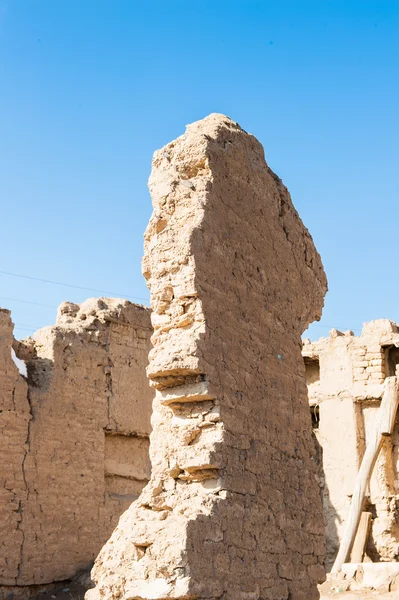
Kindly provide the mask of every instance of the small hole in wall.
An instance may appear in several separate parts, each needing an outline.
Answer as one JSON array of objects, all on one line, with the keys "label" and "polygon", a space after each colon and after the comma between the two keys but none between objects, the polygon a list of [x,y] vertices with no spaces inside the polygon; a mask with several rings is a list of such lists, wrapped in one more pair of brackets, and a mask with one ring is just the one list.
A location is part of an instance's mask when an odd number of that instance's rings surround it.
[{"label": "small hole in wall", "polygon": [[319,428],[320,416],[319,405],[315,405],[310,407],[311,416],[313,429],[315,429]]},{"label": "small hole in wall", "polygon": [[151,545],[152,544],[143,545],[135,544],[135,546],[137,553],[138,560],[139,560],[144,557],[148,549]]},{"label": "small hole in wall", "polygon": [[318,359],[314,358],[304,357],[305,369],[306,385],[309,386],[320,381],[320,364]]}]

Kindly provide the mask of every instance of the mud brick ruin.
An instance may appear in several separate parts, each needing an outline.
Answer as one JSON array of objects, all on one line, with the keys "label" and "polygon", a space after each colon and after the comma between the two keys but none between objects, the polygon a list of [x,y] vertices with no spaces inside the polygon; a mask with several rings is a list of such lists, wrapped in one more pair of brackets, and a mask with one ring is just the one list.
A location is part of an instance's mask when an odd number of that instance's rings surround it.
[{"label": "mud brick ruin", "polygon": [[[335,558],[343,532],[355,479],[366,445],[375,425],[377,412],[380,405],[385,377],[397,374],[396,369],[399,362],[399,326],[386,319],[365,323],[361,336],[357,337],[351,332],[332,331],[329,338],[323,338],[313,343],[305,341],[303,349],[309,397],[315,432],[320,482],[323,494],[327,549],[327,569],[331,566]],[[399,560],[399,521],[398,517],[399,501],[399,423],[396,422],[393,436],[386,438],[371,479],[365,509],[372,514],[371,531],[366,549],[366,559],[376,562]]]},{"label": "mud brick ruin", "polygon": [[[267,166],[260,143],[227,117],[215,114],[188,126],[185,134],[155,154],[150,182],[154,211],[145,235],[143,272],[150,288],[152,310],[118,299],[90,299],[80,305],[65,302],[59,309],[56,325],[39,330],[32,338],[16,342],[9,310],[0,309],[0,599],[28,598],[37,587],[70,579],[97,557],[92,574],[95,587],[86,592],[89,600],[317,600],[317,585],[334,562],[343,533],[356,477],[368,441],[372,438],[386,378],[399,373],[399,326],[385,319],[365,324],[361,337],[333,330],[328,338],[302,344],[301,335],[309,323],[319,318],[327,285],[322,263],[280,179]],[[371,516],[371,529],[363,560],[388,563],[399,559],[399,426],[397,422],[392,435],[386,437],[369,485],[364,511]],[[26,377],[18,371],[11,350],[26,363]]]},{"label": "mud brick ruin", "polygon": [[151,292],[153,334],[148,376],[156,392],[153,408],[151,443],[152,477],[138,500],[126,511],[96,561],[92,574],[97,586],[86,594],[92,600],[117,598],[134,599],[315,600],[318,596],[316,584],[324,579],[324,526],[315,466],[300,336],[310,322],[319,318],[327,285],[320,258],[280,179],[267,167],[261,143],[223,115],[213,115],[187,127],[186,134],[155,153],[150,183],[154,211],[145,235],[143,270]]},{"label": "mud brick ruin", "polygon": [[[150,476],[150,464],[148,455],[152,391],[147,385],[145,373],[152,329],[149,310],[124,300],[100,299],[86,301],[81,306],[66,302],[59,307],[56,325],[39,330],[33,338],[17,343],[13,337],[13,326],[9,311],[0,309],[0,597],[11,598],[13,593],[33,586],[72,578],[79,569],[87,568],[113,530],[120,515],[140,493]],[[20,374],[11,356],[12,346],[20,358],[26,361],[28,378]]]}]

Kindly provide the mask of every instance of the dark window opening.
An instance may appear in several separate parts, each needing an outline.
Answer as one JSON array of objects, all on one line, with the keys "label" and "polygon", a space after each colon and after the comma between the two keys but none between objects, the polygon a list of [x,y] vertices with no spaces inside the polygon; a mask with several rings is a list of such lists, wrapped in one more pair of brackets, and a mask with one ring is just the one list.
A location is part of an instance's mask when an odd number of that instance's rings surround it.
[{"label": "dark window opening", "polygon": [[392,376],[399,375],[399,348],[395,346],[386,346],[385,349],[385,370],[386,376]]},{"label": "dark window opening", "polygon": [[316,383],[320,380],[320,364],[318,359],[314,358],[304,357],[305,369],[306,382],[307,386]]},{"label": "dark window opening", "polygon": [[313,430],[319,428],[320,416],[319,405],[315,405],[310,407],[312,423]]}]

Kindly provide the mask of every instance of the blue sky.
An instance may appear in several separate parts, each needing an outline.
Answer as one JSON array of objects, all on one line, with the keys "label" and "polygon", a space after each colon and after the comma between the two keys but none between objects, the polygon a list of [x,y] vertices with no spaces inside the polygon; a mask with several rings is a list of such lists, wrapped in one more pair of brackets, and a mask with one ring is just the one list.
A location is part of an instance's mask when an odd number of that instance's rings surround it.
[{"label": "blue sky", "polygon": [[153,151],[183,133],[185,125],[215,111],[227,114],[263,142],[268,163],[289,188],[294,202],[322,257],[330,285],[321,322],[310,327],[312,339],[328,334],[330,328],[361,330],[362,322],[381,317],[399,321],[397,260],[399,131],[399,1],[171,0],[0,0],[0,179],[1,201],[0,306],[11,308],[18,338],[26,336],[37,328],[54,322],[57,305],[64,300],[81,301],[99,292],[60,286],[4,274],[14,273],[96,289],[148,303],[149,295],[141,274],[142,236],[152,209],[147,184]]}]

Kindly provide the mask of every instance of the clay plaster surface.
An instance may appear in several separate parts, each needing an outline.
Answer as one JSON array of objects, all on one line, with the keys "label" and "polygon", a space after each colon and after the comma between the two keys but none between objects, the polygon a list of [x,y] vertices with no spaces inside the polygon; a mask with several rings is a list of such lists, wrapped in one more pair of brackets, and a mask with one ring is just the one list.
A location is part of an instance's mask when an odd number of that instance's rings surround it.
[{"label": "clay plaster surface", "polygon": [[[352,332],[343,333],[333,330],[329,338],[323,338],[313,343],[306,341],[302,349],[306,365],[317,360],[319,364],[319,381],[316,388],[312,371],[308,375],[309,403],[319,407],[319,423],[315,431],[318,440],[319,460],[322,464],[321,486],[323,491],[327,547],[327,566],[330,567],[335,558],[343,532],[356,476],[367,442],[374,429],[386,375],[395,375],[395,366],[392,362],[399,341],[399,330],[397,325],[385,318],[365,324],[361,336],[354,336]],[[366,551],[366,560],[381,561],[397,560],[399,556],[399,528],[398,523],[399,493],[399,425],[397,420],[392,438],[386,439],[372,476],[364,509],[373,513],[371,534]],[[391,348],[395,352],[390,355]]]},{"label": "clay plaster surface", "polygon": [[317,600],[317,582],[324,579],[324,532],[321,502],[316,477],[300,335],[311,321],[319,318],[327,285],[321,262],[281,180],[267,166],[260,143],[225,116],[214,115],[188,126],[185,134],[155,154],[149,185],[155,209],[146,232],[143,270],[151,292],[153,334],[148,376],[156,392],[152,422],[151,447],[152,477],[138,500],[125,513],[97,559],[92,574],[98,586],[87,593],[87,599],[132,599]]},{"label": "clay plaster surface", "polygon": [[[150,464],[148,456],[152,391],[147,384],[145,373],[152,329],[149,310],[121,299],[90,299],[81,305],[65,303],[60,306],[56,325],[39,330],[32,338],[16,343],[12,336],[13,326],[9,311],[0,310],[0,560],[0,586],[29,586],[72,578],[79,569],[88,567],[115,526],[120,515],[140,493],[150,476]],[[12,345],[19,358],[25,360],[28,378],[20,374],[11,354]]]}]

